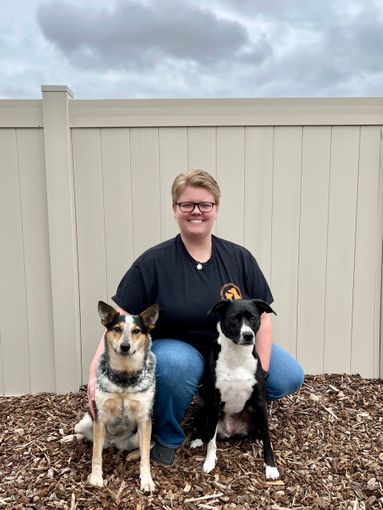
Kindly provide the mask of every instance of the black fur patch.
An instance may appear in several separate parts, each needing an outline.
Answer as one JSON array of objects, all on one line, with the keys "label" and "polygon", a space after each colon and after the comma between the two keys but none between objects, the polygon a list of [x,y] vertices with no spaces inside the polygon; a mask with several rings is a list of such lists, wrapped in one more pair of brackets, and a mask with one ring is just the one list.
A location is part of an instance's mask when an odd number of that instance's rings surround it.
[{"label": "black fur patch", "polygon": [[126,323],[125,322],[126,315],[116,315],[111,322],[105,325],[108,331],[112,330],[115,326],[122,322]]},{"label": "black fur patch", "polygon": [[[147,334],[149,330],[144,321],[140,316],[129,316],[133,321],[134,324],[139,327],[141,331],[143,334]],[[122,315],[116,315],[111,322],[105,325],[105,326],[109,332],[111,330],[121,322],[125,323],[126,321],[126,317],[128,316]]]}]

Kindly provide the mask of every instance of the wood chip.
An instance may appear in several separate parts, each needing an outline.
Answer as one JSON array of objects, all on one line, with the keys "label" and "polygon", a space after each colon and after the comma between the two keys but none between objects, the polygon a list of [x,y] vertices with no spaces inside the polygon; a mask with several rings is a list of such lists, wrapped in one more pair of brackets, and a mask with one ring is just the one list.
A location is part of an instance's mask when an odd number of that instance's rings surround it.
[{"label": "wood chip", "polygon": [[224,493],[216,493],[216,494],[201,496],[201,497],[185,499],[184,502],[187,503],[195,502],[205,500],[218,498],[224,495],[222,494]]}]

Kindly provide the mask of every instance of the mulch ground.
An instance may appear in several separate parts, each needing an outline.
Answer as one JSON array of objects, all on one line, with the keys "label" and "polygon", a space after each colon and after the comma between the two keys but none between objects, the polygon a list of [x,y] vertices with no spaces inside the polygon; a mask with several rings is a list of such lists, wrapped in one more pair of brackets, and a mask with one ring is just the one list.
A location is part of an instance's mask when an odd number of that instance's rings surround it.
[{"label": "mulch ground", "polygon": [[[86,409],[86,394],[83,387],[78,394],[57,395],[48,393],[18,397],[0,397],[0,508],[19,509],[54,509],[73,510],[122,509],[127,510],[166,509],[220,509],[224,510],[257,509],[283,510],[288,508],[301,509],[383,509],[383,381],[362,379],[358,376],[325,375],[321,376],[307,376],[304,386],[299,393],[275,403],[270,408],[270,425],[277,466],[281,474],[281,481],[267,482],[264,477],[262,452],[258,443],[247,440],[218,443],[218,460],[216,468],[208,476],[201,471],[206,448],[190,451],[187,444],[180,449],[173,467],[151,466],[157,491],[148,496],[139,490],[138,462],[126,463],[125,454],[112,450],[104,452],[104,476],[106,484],[103,489],[93,488],[86,483],[91,463],[91,444],[86,442],[60,443],[62,436],[72,433],[74,425]],[[185,430],[190,432],[190,412],[185,421]]]}]

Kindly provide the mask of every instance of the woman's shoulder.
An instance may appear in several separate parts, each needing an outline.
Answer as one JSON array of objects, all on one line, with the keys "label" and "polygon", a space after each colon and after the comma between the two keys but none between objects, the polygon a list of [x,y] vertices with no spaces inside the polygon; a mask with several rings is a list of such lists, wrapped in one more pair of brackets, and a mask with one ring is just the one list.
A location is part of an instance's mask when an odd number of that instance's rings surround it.
[{"label": "woman's shoulder", "polygon": [[177,242],[177,235],[176,237],[163,241],[160,243],[147,249],[137,258],[136,263],[143,263],[151,261],[157,259],[159,255],[164,254],[165,256],[168,255],[171,250],[176,246]]},{"label": "woman's shoulder", "polygon": [[243,255],[249,257],[254,257],[248,249],[241,245],[225,239],[214,236],[212,236],[213,238],[213,242],[218,249],[222,249],[232,253],[233,254]]}]

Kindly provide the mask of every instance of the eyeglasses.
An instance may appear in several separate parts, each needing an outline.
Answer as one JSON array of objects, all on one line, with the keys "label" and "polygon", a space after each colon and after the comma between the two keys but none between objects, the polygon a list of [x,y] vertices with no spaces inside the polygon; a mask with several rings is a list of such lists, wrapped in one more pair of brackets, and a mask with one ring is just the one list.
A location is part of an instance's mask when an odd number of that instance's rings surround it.
[{"label": "eyeglasses", "polygon": [[176,204],[180,209],[181,212],[185,213],[189,213],[193,212],[196,206],[197,206],[200,212],[204,213],[208,213],[212,211],[215,204],[214,202],[201,202],[197,203],[191,202],[180,202]]}]

